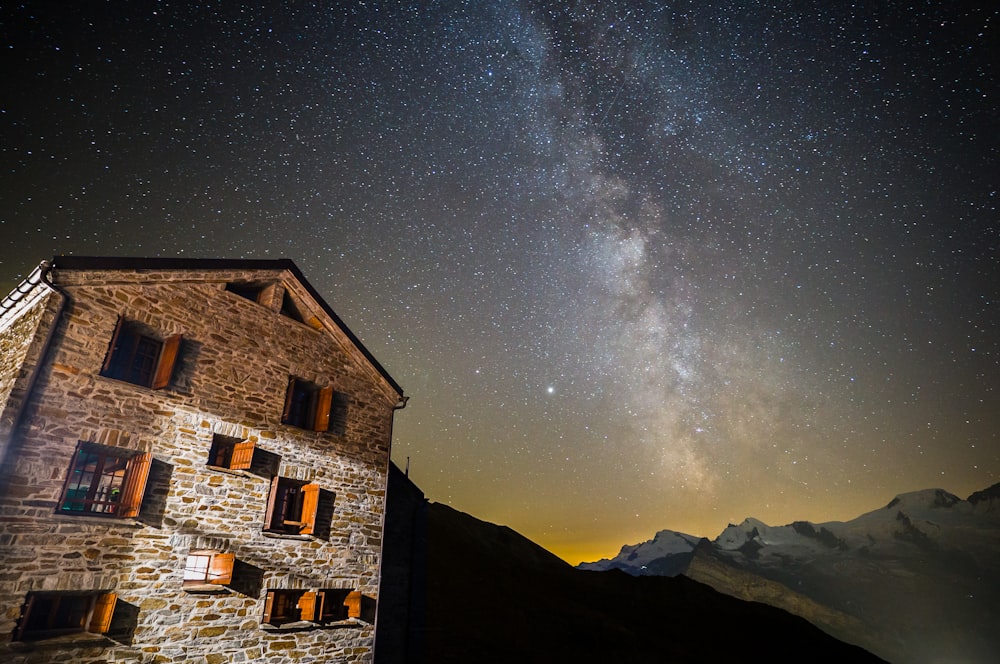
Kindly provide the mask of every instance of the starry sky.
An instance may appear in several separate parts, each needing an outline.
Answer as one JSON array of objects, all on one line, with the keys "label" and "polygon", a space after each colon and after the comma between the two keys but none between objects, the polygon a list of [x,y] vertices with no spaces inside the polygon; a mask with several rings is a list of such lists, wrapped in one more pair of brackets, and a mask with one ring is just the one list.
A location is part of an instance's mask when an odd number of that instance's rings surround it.
[{"label": "starry sky", "polygon": [[1000,266],[998,59],[1000,11],[990,3],[673,2],[480,0],[246,4],[232,2],[6,3],[0,11],[0,286],[5,293],[42,260],[58,254],[292,259],[412,398],[396,419],[393,457],[431,499],[515,529],[571,562],[607,557],[666,528],[709,537],[750,515],[772,524],[850,519],[907,491],[939,486],[962,496],[1000,481]]}]

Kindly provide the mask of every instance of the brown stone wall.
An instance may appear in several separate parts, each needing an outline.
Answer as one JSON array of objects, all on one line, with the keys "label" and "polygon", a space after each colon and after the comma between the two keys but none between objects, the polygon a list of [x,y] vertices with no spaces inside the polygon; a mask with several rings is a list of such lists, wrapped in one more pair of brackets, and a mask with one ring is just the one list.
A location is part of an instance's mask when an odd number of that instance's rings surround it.
[{"label": "brown stone wall", "polygon": [[[56,273],[54,281],[69,297],[52,345],[51,364],[41,372],[0,483],[0,640],[0,651],[7,662],[89,661],[198,662],[295,661],[370,662],[373,636],[370,611],[361,620],[280,630],[260,628],[267,589],[358,589],[367,608],[376,601],[392,411],[398,396],[340,331],[321,315],[309,325],[278,314],[279,297],[268,307],[223,290],[227,281],[273,281],[279,276],[306,307],[309,299],[289,274],[170,271],[138,272],[88,270]],[[140,515],[134,520],[55,513],[77,441],[151,452],[154,457]],[[27,592],[39,590],[108,590],[118,593],[118,639],[88,634],[36,643],[10,642]],[[119,314],[164,335],[183,334],[179,358],[167,389],[154,390],[99,376]],[[332,508],[319,513],[326,524],[317,535],[275,536],[261,531],[274,468],[280,476],[319,484]],[[347,425],[343,434],[307,431],[280,423],[290,374],[349,395]],[[185,591],[181,584],[186,555],[197,548],[233,553],[237,561],[233,584],[211,594]],[[215,434],[256,441],[255,466],[247,471],[208,467],[208,454]]]}]

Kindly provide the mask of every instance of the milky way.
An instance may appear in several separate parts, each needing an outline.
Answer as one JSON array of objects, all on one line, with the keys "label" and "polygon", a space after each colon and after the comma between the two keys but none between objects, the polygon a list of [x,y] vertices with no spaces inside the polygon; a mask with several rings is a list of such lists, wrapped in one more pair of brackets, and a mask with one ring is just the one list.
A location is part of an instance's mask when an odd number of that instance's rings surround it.
[{"label": "milky way", "polygon": [[484,2],[370,3],[253,8],[233,4],[135,3],[125,6],[19,6],[2,9],[4,94],[0,100],[0,278],[7,287],[53,254],[291,258],[413,398],[397,418],[394,457],[432,499],[513,527],[572,561],[607,555],[664,527],[709,536],[750,514],[770,523],[851,518],[908,490],[937,486],[966,496],[1000,477],[1000,340],[997,189],[1000,124],[997,102],[998,9],[890,2],[866,9],[814,3]]}]

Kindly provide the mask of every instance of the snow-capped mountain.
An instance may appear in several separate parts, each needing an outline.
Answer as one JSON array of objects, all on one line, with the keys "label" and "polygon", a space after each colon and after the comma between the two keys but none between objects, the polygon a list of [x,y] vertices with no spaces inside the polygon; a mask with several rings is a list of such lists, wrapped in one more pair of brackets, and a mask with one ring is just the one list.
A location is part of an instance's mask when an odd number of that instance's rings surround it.
[{"label": "snow-capped mountain", "polygon": [[589,570],[620,569],[636,576],[683,574],[738,597],[772,604],[803,616],[840,639],[856,643],[893,662],[995,662],[1000,648],[1000,565],[1000,483],[963,499],[939,488],[898,495],[886,505],[847,522],[812,523],[804,521],[774,527],[752,518],[726,528],[713,542],[670,531],[660,531],[652,541],[626,547],[613,559],[580,565]]},{"label": "snow-capped mountain", "polygon": [[591,563],[581,563],[578,568],[588,570],[598,570],[620,569],[636,576],[648,575],[673,576],[683,572],[690,560],[695,548],[703,538],[693,536],[668,530],[662,530],[656,534],[652,540],[636,545],[625,545],[614,559],[604,559]]}]

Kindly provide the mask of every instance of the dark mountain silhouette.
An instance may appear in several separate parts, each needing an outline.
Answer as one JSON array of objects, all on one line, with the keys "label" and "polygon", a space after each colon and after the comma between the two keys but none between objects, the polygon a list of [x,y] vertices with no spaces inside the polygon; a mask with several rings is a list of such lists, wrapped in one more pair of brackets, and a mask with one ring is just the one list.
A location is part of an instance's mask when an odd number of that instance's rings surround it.
[{"label": "dark mountain silhouette", "polygon": [[422,640],[422,661],[428,664],[512,662],[600,662],[604,663],[764,661],[775,662],[876,662],[883,661],[857,647],[836,640],[803,619],[767,605],[735,599],[685,577],[634,577],[620,571],[590,572],[576,569],[510,529],[488,523],[434,502],[426,506],[427,540],[426,612]]}]

